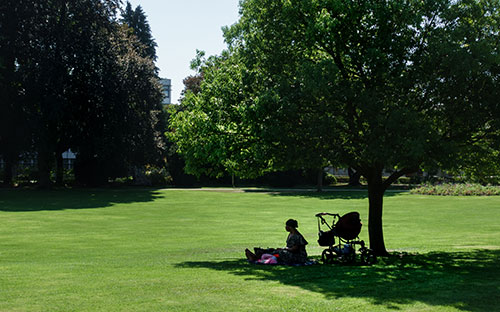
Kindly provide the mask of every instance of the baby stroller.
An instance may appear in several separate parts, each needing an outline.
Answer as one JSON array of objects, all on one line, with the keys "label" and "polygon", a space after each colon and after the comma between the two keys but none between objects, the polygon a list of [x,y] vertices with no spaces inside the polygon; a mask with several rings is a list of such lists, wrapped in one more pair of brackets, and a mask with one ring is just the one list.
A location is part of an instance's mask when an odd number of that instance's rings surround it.
[{"label": "baby stroller", "polygon": [[[360,245],[359,252],[362,264],[370,265],[376,263],[376,258],[372,250],[365,247],[364,241],[360,240],[358,236],[361,230],[362,225],[359,212],[351,212],[341,216],[339,214],[323,213],[319,213],[315,215],[318,219],[318,226],[319,234],[318,244],[327,248],[322,253],[322,263],[329,264],[336,262],[343,263],[354,263],[356,260],[356,245]],[[331,225],[325,220],[324,216],[332,216],[333,218]],[[326,224],[328,231],[322,231],[321,226]],[[339,244],[335,245],[336,236]]]}]

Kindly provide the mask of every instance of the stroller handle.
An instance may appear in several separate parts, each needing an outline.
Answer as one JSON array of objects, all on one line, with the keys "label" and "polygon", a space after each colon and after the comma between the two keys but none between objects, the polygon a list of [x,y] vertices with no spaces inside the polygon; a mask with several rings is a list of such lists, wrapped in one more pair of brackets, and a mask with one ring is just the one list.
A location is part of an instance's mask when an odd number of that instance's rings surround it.
[{"label": "stroller handle", "polygon": [[339,214],[335,214],[323,212],[319,213],[318,213],[314,216],[318,217],[326,215],[337,217],[341,217],[340,216]]},{"label": "stroller handle", "polygon": [[[318,231],[321,231],[321,224],[326,225],[331,231],[335,223],[335,219],[337,218],[341,218],[339,214],[335,214],[323,212],[320,213],[318,213],[315,215],[318,219]],[[332,219],[334,220],[331,226],[328,223],[323,216],[331,216],[335,217]]]}]

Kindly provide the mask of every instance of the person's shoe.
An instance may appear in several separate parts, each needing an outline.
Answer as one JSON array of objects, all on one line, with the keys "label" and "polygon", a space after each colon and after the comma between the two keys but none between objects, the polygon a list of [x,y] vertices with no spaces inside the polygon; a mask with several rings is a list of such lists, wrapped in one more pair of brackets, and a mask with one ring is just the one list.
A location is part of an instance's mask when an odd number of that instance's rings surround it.
[{"label": "person's shoe", "polygon": [[252,261],[256,261],[258,260],[254,254],[248,249],[245,249],[245,254],[248,260]]}]

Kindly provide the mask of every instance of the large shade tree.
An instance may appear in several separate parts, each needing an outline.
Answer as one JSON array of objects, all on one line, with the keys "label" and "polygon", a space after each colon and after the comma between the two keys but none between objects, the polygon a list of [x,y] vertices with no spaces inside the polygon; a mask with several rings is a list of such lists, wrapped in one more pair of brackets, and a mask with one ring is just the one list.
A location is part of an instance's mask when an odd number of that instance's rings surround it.
[{"label": "large shade tree", "polygon": [[[318,155],[353,168],[367,179],[369,199],[369,227],[370,247],[379,255],[387,254],[383,236],[383,196],[388,187],[401,176],[429,167],[453,168],[464,158],[459,156],[480,136],[487,137],[498,129],[500,65],[498,34],[500,7],[496,1],[406,0],[383,1],[295,0],[245,0],[241,2],[241,17],[239,22],[224,31],[229,48],[219,63],[207,63],[213,74],[204,76],[201,93],[189,100],[191,110],[179,115],[174,123],[180,152],[184,154],[192,171],[207,167],[212,168],[257,164],[253,173],[259,173],[272,166]],[[391,171],[390,177],[383,177],[384,170]],[[209,142],[190,141],[195,137]],[[228,158],[228,151],[239,158]],[[300,145],[309,140],[316,143]],[[217,93],[214,88],[227,91]],[[295,147],[300,153],[292,153]]]},{"label": "large shade tree", "polygon": [[[160,164],[164,153],[163,125],[163,114],[161,104],[162,94],[161,89],[152,60],[141,56],[136,49],[139,43],[127,35],[127,27],[118,27],[113,29],[101,51],[103,57],[98,60],[98,65],[101,71],[81,74],[90,75],[96,79],[79,79],[80,87],[74,90],[72,101],[77,117],[74,121],[78,131],[72,148],[78,155],[75,166],[76,179],[85,184],[103,184],[110,178],[129,176],[131,168],[143,166],[147,164]],[[95,85],[96,80],[99,85]]]},{"label": "large shade tree", "polygon": [[[16,56],[17,68],[20,79],[19,83],[22,89],[13,101],[17,102],[23,97],[36,152],[38,168],[38,181],[40,186],[46,187],[50,185],[50,173],[57,158],[58,182],[62,182],[62,152],[82,142],[77,139],[79,132],[87,130],[89,126],[95,126],[88,123],[82,124],[82,119],[89,121],[89,115],[99,115],[94,106],[102,106],[95,101],[86,102],[75,100],[75,94],[89,93],[98,94],[103,86],[102,81],[106,73],[103,67],[111,62],[106,53],[110,34],[114,32],[114,20],[118,1],[95,1],[83,0],[77,1],[55,0],[53,1],[33,1],[31,6],[18,7],[19,11],[29,10],[26,18],[20,20],[18,32],[26,39],[19,42],[19,50]],[[91,81],[92,86],[87,89],[82,87]],[[86,108],[82,114],[82,104]]]},{"label": "large shade tree", "polygon": [[163,120],[161,102],[162,94],[154,63],[154,57],[144,52],[149,49],[118,20],[117,13],[120,4],[119,0],[83,0],[17,1],[5,0],[0,6],[0,79],[1,103],[0,152],[3,159],[9,164],[16,160],[23,151],[27,151],[33,143],[38,165],[38,181],[41,186],[50,186],[50,172],[57,161],[57,181],[62,181],[62,152],[70,148],[77,153],[76,178],[86,184],[95,184],[119,176],[128,176],[131,167],[154,163],[161,159],[163,151]]}]

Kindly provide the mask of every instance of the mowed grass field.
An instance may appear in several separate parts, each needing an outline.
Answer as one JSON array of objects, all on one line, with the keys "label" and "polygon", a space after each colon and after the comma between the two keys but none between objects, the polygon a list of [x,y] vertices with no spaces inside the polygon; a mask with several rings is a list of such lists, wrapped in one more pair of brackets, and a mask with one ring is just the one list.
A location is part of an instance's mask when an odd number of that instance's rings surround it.
[{"label": "mowed grass field", "polygon": [[365,224],[359,237],[368,242],[367,225],[368,198],[366,192],[288,192],[282,193],[131,189],[104,189],[100,190],[0,190],[0,311],[437,311],[500,311],[500,197],[436,197],[388,192],[384,202],[384,230],[386,245],[396,256],[383,259],[373,266],[319,265],[300,267],[249,265],[244,259],[244,248],[284,246],[287,234],[283,223],[289,218],[298,219],[300,231],[309,242],[308,253],[317,258],[323,249],[316,244],[318,228],[315,214],[322,211],[340,213],[359,211]]}]

